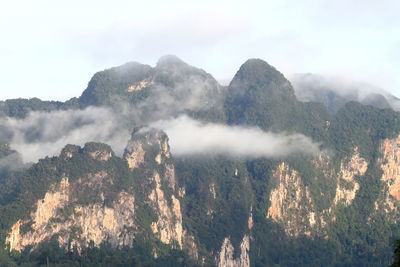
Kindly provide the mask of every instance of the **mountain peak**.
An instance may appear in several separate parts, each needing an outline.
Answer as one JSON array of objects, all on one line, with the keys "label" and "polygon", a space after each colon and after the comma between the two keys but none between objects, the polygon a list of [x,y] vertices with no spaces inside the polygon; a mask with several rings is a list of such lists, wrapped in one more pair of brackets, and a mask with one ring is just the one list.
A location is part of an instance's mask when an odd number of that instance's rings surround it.
[{"label": "mountain peak", "polygon": [[157,65],[158,68],[163,67],[167,67],[172,65],[175,66],[185,66],[189,65],[182,60],[176,56],[174,55],[166,55],[164,56],[163,56],[158,60]]},{"label": "mountain peak", "polygon": [[255,83],[272,82],[277,83],[288,83],[288,82],[282,73],[281,73],[272,66],[265,61],[260,59],[254,59],[249,59],[242,65],[237,73],[234,78],[233,81],[237,78],[244,80],[251,81]]},{"label": "mountain peak", "polygon": [[259,59],[249,59],[241,66],[239,70],[234,77],[230,85],[230,89],[231,93],[241,95],[250,90],[255,88],[259,88],[262,92],[270,95],[271,97],[275,95],[285,95],[290,98],[295,99],[294,91],[289,81],[285,78],[283,74],[270,65],[266,61]]}]

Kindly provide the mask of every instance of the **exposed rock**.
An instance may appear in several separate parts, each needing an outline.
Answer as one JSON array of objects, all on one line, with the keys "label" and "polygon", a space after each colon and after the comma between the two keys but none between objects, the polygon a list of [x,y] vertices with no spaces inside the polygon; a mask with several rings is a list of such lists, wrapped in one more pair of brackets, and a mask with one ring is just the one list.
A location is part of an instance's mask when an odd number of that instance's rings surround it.
[{"label": "exposed rock", "polygon": [[145,151],[143,150],[142,143],[138,141],[132,141],[130,142],[129,142],[127,147],[125,151],[124,157],[127,161],[128,165],[130,169],[138,168],[140,164],[144,162]]},{"label": "exposed rock", "polygon": [[254,226],[253,215],[251,210],[250,215],[248,219],[248,229],[251,230],[252,230],[252,229]]},{"label": "exposed rock", "polygon": [[165,172],[164,176],[166,181],[167,179],[169,187],[173,189],[174,191],[176,182],[175,177],[175,168],[173,164],[165,164]]},{"label": "exposed rock", "polygon": [[162,178],[168,182],[170,188],[175,189],[176,184],[175,177],[175,171],[168,142],[168,137],[163,131],[155,129],[147,129],[143,128],[133,132],[131,139],[128,143],[124,153],[124,157],[127,161],[130,169],[139,168],[143,163],[143,167],[147,167],[152,168],[153,162],[145,162],[145,154],[154,155],[154,162],[158,165],[164,165],[165,169]]},{"label": "exposed rock", "polygon": [[217,262],[218,267],[249,267],[250,265],[250,259],[249,255],[250,245],[250,240],[248,235],[245,235],[242,240],[242,241],[240,245],[240,251],[241,249],[240,255],[238,258],[234,259],[233,254],[234,256],[234,248],[229,238],[228,237],[224,239],[219,255]]},{"label": "exposed rock", "polygon": [[161,241],[166,244],[170,244],[174,241],[178,242],[179,247],[182,248],[182,238],[183,234],[181,209],[179,201],[173,194],[171,198],[172,203],[172,207],[169,206],[163,190],[161,188],[161,183],[160,176],[155,170],[153,177],[156,187],[149,196],[149,199],[157,215],[158,219],[156,222],[152,222],[151,228],[153,232]]},{"label": "exposed rock", "polygon": [[[147,193],[148,202],[152,208],[157,217],[157,221],[152,222],[151,227],[153,233],[165,244],[173,244],[175,241],[181,249],[183,245],[183,238],[182,215],[180,203],[179,199],[174,194],[176,184],[175,175],[175,169],[169,148],[167,135],[162,131],[155,129],[142,129],[134,131],[126,149],[124,156],[127,161],[130,168],[133,169],[139,167],[147,168],[153,174],[145,179],[144,183],[149,185]],[[161,186],[167,186],[173,190],[170,194],[166,194]],[[146,159],[154,159],[153,163]],[[146,155],[150,156],[145,159]]]},{"label": "exposed rock", "polygon": [[71,144],[67,145],[61,150],[60,157],[65,160],[72,158],[74,153],[78,153],[81,148],[80,147],[75,145],[69,145]]},{"label": "exposed rock", "polygon": [[[110,159],[114,154],[110,146],[105,144],[92,142],[88,142],[90,143],[86,143],[82,150],[85,155],[87,155],[93,159],[101,161],[106,161]],[[70,152],[74,150],[73,146],[67,150],[65,150]],[[75,149],[78,149],[80,147],[75,147]],[[77,152],[79,151],[74,151]]]},{"label": "exposed rock", "polygon": [[277,187],[273,189],[270,195],[270,201],[271,205],[268,210],[267,217],[283,225],[286,233],[290,236],[297,236],[301,233],[308,235],[310,235],[310,230],[315,224],[316,217],[313,203],[310,194],[309,188],[304,185],[297,171],[290,168],[288,164],[283,161],[273,173],[273,177],[278,183]]},{"label": "exposed rock", "polygon": [[134,84],[130,86],[129,85],[128,92],[130,92],[139,91],[153,84],[153,83],[152,79],[147,78]]},{"label": "exposed rock", "polygon": [[340,175],[341,173],[341,178],[347,181],[354,181],[354,176],[357,175],[364,175],[368,168],[368,164],[366,160],[360,156],[359,152],[357,147],[354,148],[354,153],[350,159],[350,160],[342,162],[341,164]]},{"label": "exposed rock", "polygon": [[[34,246],[44,240],[48,240],[57,235],[59,244],[66,247],[69,243],[79,249],[83,246],[87,246],[91,240],[98,247],[102,241],[108,240],[113,247],[124,246],[132,246],[134,235],[135,224],[134,217],[134,196],[124,191],[119,194],[116,200],[112,203],[111,207],[107,207],[99,203],[95,203],[84,206],[80,205],[71,205],[71,187],[68,178],[64,177],[58,185],[53,185],[43,199],[38,200],[36,209],[32,212],[29,221],[23,221],[20,220],[13,225],[11,231],[8,235],[6,241],[10,246],[10,250],[15,250],[20,251],[28,245]],[[31,229],[25,233],[21,233],[20,228],[23,224],[28,224],[32,224]]]},{"label": "exposed rock", "polygon": [[[110,158],[112,157],[112,153],[111,152],[98,150],[98,151],[91,152],[89,155],[94,159],[102,161],[106,161]],[[71,155],[70,157],[72,157]]]},{"label": "exposed rock", "polygon": [[[351,204],[356,195],[356,193],[360,187],[358,183],[354,179],[355,175],[360,175],[360,176],[364,175],[368,168],[368,162],[364,158],[360,157],[357,146],[354,149],[354,153],[350,159],[345,160],[341,162],[340,170],[338,176],[337,175],[338,183],[334,200],[334,204],[336,205],[340,202],[343,202],[347,206]],[[347,186],[341,185],[341,179],[347,182]]]},{"label": "exposed rock", "polygon": [[333,177],[336,177],[336,175],[333,163],[329,155],[329,153],[322,151],[320,153],[319,151],[313,159],[312,162],[316,169],[321,170],[326,179],[329,179]]},{"label": "exposed rock", "polygon": [[383,140],[383,141],[380,147],[380,152],[383,156],[377,160],[383,172],[381,179],[384,185],[382,192],[375,204],[375,209],[384,211],[386,213],[397,213],[399,208],[400,194],[400,135],[396,138]]},{"label": "exposed rock", "polygon": [[334,200],[334,204],[337,205],[338,203],[343,201],[343,203],[347,206],[349,206],[356,195],[356,193],[359,189],[359,185],[358,183],[354,181],[352,184],[352,188],[348,189],[344,188],[346,187],[341,187],[340,184],[339,177],[338,179],[338,184]]},{"label": "exposed rock", "polygon": [[[328,220],[329,222],[332,218],[334,209],[331,208],[321,211],[316,210],[308,187],[304,185],[299,174],[296,170],[291,169],[289,165],[283,161],[273,173],[273,178],[277,183],[276,188],[271,191],[270,198],[271,205],[267,213],[267,217],[281,224],[289,236],[296,237],[300,234],[311,236],[311,233],[323,234]],[[346,205],[350,205],[360,187],[358,183],[354,179],[356,175],[364,175],[368,168],[368,164],[366,160],[359,155],[358,148],[354,148],[354,153],[351,157],[342,161],[339,173],[335,174],[332,162],[327,154],[323,153],[319,153],[312,161],[316,169],[321,171],[326,179],[337,179],[338,183],[333,204],[336,205],[341,201]]]},{"label": "exposed rock", "polygon": [[209,189],[210,192],[214,200],[215,198],[216,200],[216,195],[215,184],[213,183],[214,184],[210,184]]},{"label": "exposed rock", "polygon": [[383,156],[383,157],[380,161],[383,172],[381,179],[384,182],[388,185],[388,190],[391,196],[400,202],[400,134],[399,137],[394,139],[389,140],[389,139],[384,140],[381,146],[380,150]]},{"label": "exposed rock", "polygon": [[186,192],[185,187],[181,187],[183,188],[179,188],[178,193],[179,197],[183,198],[185,196]]}]

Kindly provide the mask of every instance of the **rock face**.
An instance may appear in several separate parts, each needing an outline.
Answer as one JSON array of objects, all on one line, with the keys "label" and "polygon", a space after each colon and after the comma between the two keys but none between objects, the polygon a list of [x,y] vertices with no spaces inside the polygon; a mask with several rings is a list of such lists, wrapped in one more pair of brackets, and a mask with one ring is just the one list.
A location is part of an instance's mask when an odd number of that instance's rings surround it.
[{"label": "rock face", "polygon": [[249,267],[250,265],[250,259],[249,255],[250,245],[250,239],[248,235],[245,235],[242,240],[242,241],[240,245],[240,254],[238,258],[234,259],[234,248],[229,238],[225,238],[221,247],[221,248],[218,259],[217,264],[220,267]]},{"label": "rock face", "polygon": [[[43,241],[48,240],[56,236],[60,246],[75,246],[79,249],[83,246],[87,246],[91,240],[97,246],[106,239],[115,247],[122,246],[132,246],[134,235],[135,224],[134,220],[135,206],[134,195],[124,191],[120,192],[117,199],[112,204],[110,208],[98,203],[90,204],[85,206],[81,205],[71,205],[73,202],[72,188],[76,185],[70,184],[68,178],[64,177],[59,184],[53,185],[44,198],[37,201],[36,209],[31,213],[30,218],[26,221],[20,220],[13,225],[12,230],[8,235],[6,241],[10,246],[10,250],[15,250],[20,251],[28,245],[34,246]],[[27,231],[22,232],[20,227],[24,225],[31,225],[31,228]]]},{"label": "rock face", "polygon": [[389,139],[384,140],[381,146],[381,153],[383,154],[383,158],[380,160],[381,164],[381,169],[383,170],[383,174],[381,180],[387,184],[389,193],[396,200],[400,201],[400,136],[394,139],[388,140]]},{"label": "rock face", "polygon": [[157,214],[158,220],[153,222],[151,226],[153,233],[160,238],[161,242],[168,244],[172,243],[172,241],[178,242],[180,248],[182,248],[182,237],[183,233],[182,222],[182,216],[181,212],[180,201],[173,195],[171,195],[172,205],[169,205],[164,192],[161,188],[161,182],[160,175],[155,171],[152,180],[153,178],[156,184],[156,188],[152,191],[148,197],[153,208],[156,214]]},{"label": "rock face", "polygon": [[314,205],[310,195],[310,192],[308,187],[304,185],[298,172],[294,170],[286,163],[282,162],[273,173],[273,177],[278,183],[277,187],[271,191],[270,198],[271,205],[268,210],[267,217],[283,225],[286,233],[290,236],[296,237],[301,233],[310,235],[310,228],[313,228],[316,223],[316,219]]},{"label": "rock face", "polygon": [[[153,233],[165,244],[172,244],[176,242],[180,248],[183,248],[183,234],[181,206],[179,193],[174,191],[176,187],[175,170],[168,143],[168,138],[164,132],[153,129],[142,129],[133,133],[132,137],[128,144],[124,156],[132,170],[140,166],[151,172],[148,176],[144,177],[144,184],[150,185],[144,190],[146,195],[148,204],[152,207],[153,211],[158,220],[152,222],[151,227]],[[166,186],[168,192],[165,191],[164,186]]]},{"label": "rock face", "polygon": [[175,171],[173,159],[172,159],[168,142],[168,137],[164,132],[154,129],[137,129],[133,132],[131,140],[129,141],[124,153],[124,157],[128,164],[130,169],[133,169],[141,167],[148,169],[153,169],[157,166],[160,166],[163,172],[161,175],[167,181],[170,188],[174,190],[176,185],[175,176]]},{"label": "rock face", "polygon": [[128,147],[126,148],[124,157],[127,161],[128,165],[130,169],[138,168],[144,161],[144,157],[145,153],[143,149],[143,145],[138,139],[137,141],[133,141],[129,142]]},{"label": "rock face", "polygon": [[[60,246],[71,247],[76,246],[79,250],[93,242],[95,246],[99,246],[102,242],[109,242],[113,247],[132,246],[135,236],[139,231],[143,231],[143,225],[139,228],[136,223],[135,197],[134,192],[138,193],[155,215],[155,220],[149,225],[154,236],[164,243],[180,249],[186,248],[194,258],[198,258],[197,245],[193,236],[183,230],[181,200],[184,194],[180,193],[181,189],[176,187],[175,170],[174,163],[169,149],[168,138],[164,132],[153,129],[134,131],[124,154],[125,159],[133,177],[137,177],[135,190],[130,186],[115,192],[121,180],[116,180],[114,176],[110,174],[115,172],[113,162],[108,165],[107,161],[114,156],[110,147],[97,143],[87,143],[84,148],[69,145],[64,148],[59,158],[62,164],[76,161],[75,156],[85,159],[98,161],[96,172],[90,172],[78,178],[70,179],[65,176],[50,186],[43,198],[37,200],[28,218],[18,220],[12,227],[6,238],[11,250],[21,251],[25,247],[31,244],[34,248],[40,242],[56,238]],[[54,172],[58,167],[51,168]]]},{"label": "rock face", "polygon": [[320,170],[326,179],[335,179],[337,176],[337,184],[336,193],[331,207],[325,210],[319,211],[315,208],[315,203],[311,196],[309,186],[305,186],[298,172],[290,167],[287,163],[283,162],[273,172],[272,177],[277,184],[270,194],[270,206],[268,210],[267,217],[281,224],[289,236],[296,237],[301,234],[309,236],[313,233],[325,233],[324,229],[328,221],[332,218],[334,210],[333,207],[341,202],[345,205],[350,205],[355,197],[360,186],[354,179],[356,175],[364,175],[368,168],[368,164],[366,160],[359,155],[358,148],[355,148],[352,156],[343,160],[340,165],[340,171],[336,174],[328,156],[324,155],[317,155],[313,162],[315,167]]},{"label": "rock face", "polygon": [[129,92],[139,91],[149,86],[153,85],[153,81],[150,79],[148,78],[141,81],[137,82],[134,84],[129,86],[128,91]]},{"label": "rock face", "polygon": [[386,213],[390,213],[397,212],[399,208],[400,194],[400,134],[397,138],[391,139],[384,139],[380,147],[380,151],[383,156],[377,160],[383,172],[381,179],[384,185],[380,196],[375,204],[376,209],[384,211]]},{"label": "rock face", "polygon": [[[346,206],[350,205],[352,201],[355,197],[358,190],[360,186],[353,178],[357,175],[361,176],[364,175],[368,168],[368,164],[366,160],[360,156],[357,146],[354,150],[354,153],[350,159],[345,160],[341,162],[340,169],[338,176],[338,183],[334,200],[335,205],[339,203],[339,202],[343,202]],[[346,185],[343,184],[346,183]]]}]

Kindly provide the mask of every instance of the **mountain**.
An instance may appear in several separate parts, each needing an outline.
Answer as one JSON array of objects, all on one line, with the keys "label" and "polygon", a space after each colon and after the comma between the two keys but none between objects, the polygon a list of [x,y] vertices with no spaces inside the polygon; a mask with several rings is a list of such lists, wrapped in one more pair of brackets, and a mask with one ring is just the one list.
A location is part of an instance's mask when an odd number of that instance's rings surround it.
[{"label": "mountain", "polygon": [[[10,161],[4,161],[7,172],[1,175],[0,230],[0,265],[42,266],[48,263],[63,266],[314,266],[328,265],[349,266],[378,266],[391,264],[392,241],[400,237],[400,162],[400,114],[389,107],[381,96],[369,95],[362,103],[335,96],[325,103],[322,96],[318,101],[303,102],[298,99],[299,91],[280,72],[263,60],[252,58],[243,64],[227,87],[220,86],[211,75],[200,69],[191,66],[174,56],[165,56],[153,67],[137,63],[130,63],[96,73],[80,97],[54,107],[44,102],[42,107],[33,108],[29,99],[23,113],[3,113],[3,122],[12,116],[29,118],[28,111],[50,113],[62,109],[74,111],[94,106],[110,109],[123,121],[117,130],[132,132],[123,153],[117,153],[107,144],[85,140],[84,145],[66,144],[58,155],[44,158],[33,164],[12,168]],[[197,151],[198,146],[214,136],[221,127],[231,132],[244,131],[257,132],[256,138],[278,143],[275,156],[261,156],[230,152],[216,153],[222,144],[214,144],[215,153]],[[188,145],[189,154],[175,153],[173,144],[186,138],[185,133],[159,128],[171,121],[182,122],[178,118],[183,114],[196,122],[196,129],[208,128],[207,136],[195,135],[198,139]],[[278,153],[299,140],[299,136],[310,141],[317,149],[300,148],[294,152]],[[20,155],[5,142],[0,148],[0,162],[11,155]],[[11,140],[12,129],[2,129],[0,124],[1,139]],[[244,143],[226,135],[227,144]],[[242,150],[248,149],[255,140],[245,140]],[[276,139],[261,139],[267,134]],[[49,142],[59,141],[54,134]],[[82,131],[89,130],[82,121]],[[301,90],[315,91],[311,86]],[[94,131],[106,130],[98,126]],[[18,105],[24,107],[22,99]]]},{"label": "mountain", "polygon": [[295,96],[294,91],[289,81],[279,72],[267,63],[259,59],[251,59],[244,63],[236,74],[229,86],[224,106],[226,111],[228,124],[239,124],[254,125],[266,130],[278,131],[299,132],[311,136],[319,141],[324,138],[326,121],[330,120],[330,116],[322,104],[312,103],[303,103],[298,101]]},{"label": "mountain", "polygon": [[191,66],[174,56],[164,56],[158,61],[157,65],[153,68],[147,65],[136,63],[128,63],[121,66],[96,73],[90,81],[87,88],[82,94],[79,101],[81,107],[86,107],[90,105],[94,105],[98,106],[103,105],[111,106],[115,108],[125,104],[133,105],[136,110],[137,121],[141,123],[147,123],[151,121],[171,116],[175,116],[183,112],[189,113],[196,117],[204,119],[215,118],[224,121],[224,112],[219,106],[223,98],[224,90],[211,75],[200,69]]}]

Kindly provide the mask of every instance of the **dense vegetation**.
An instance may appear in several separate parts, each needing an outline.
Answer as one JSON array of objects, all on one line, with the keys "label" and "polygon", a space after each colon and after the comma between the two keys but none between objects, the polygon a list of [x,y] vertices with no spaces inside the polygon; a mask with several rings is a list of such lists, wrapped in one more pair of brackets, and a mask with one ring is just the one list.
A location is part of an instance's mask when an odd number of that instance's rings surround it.
[{"label": "dense vegetation", "polygon": [[69,250],[59,247],[58,242],[54,240],[42,244],[30,253],[29,247],[20,253],[10,256],[6,254],[3,249],[0,253],[0,266],[5,267],[22,266],[27,267],[46,266],[69,267],[77,266],[78,267],[93,267],[102,266],[106,267],[113,266],[120,267],[149,266],[200,266],[198,262],[189,257],[185,251],[170,248],[166,249],[166,253],[155,259],[152,254],[152,248],[138,236],[134,243],[134,248],[125,247],[117,249],[112,247],[107,243],[103,243],[100,247],[96,247],[92,244],[78,253],[76,247]]}]

